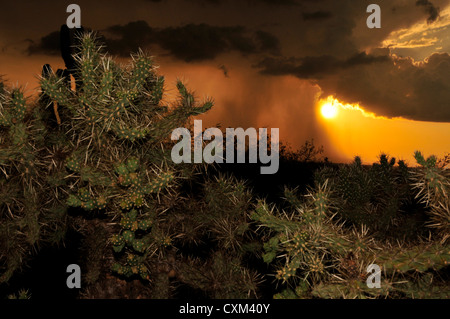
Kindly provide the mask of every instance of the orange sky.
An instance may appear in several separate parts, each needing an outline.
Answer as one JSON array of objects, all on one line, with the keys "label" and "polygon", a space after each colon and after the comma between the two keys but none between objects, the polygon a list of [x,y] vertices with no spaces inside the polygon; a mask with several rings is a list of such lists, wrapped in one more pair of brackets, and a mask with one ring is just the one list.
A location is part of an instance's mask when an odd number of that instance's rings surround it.
[{"label": "orange sky", "polygon": [[440,158],[450,150],[450,123],[421,122],[402,119],[389,119],[365,113],[358,105],[344,105],[336,100],[333,104],[337,110],[336,116],[326,119],[320,111],[323,105],[330,102],[326,99],[318,102],[316,110],[317,118],[328,137],[335,154],[341,154],[343,161],[357,155],[361,156],[363,162],[370,163],[376,161],[381,152],[403,160],[412,165],[416,164],[413,155],[417,149],[427,156],[434,154]]}]

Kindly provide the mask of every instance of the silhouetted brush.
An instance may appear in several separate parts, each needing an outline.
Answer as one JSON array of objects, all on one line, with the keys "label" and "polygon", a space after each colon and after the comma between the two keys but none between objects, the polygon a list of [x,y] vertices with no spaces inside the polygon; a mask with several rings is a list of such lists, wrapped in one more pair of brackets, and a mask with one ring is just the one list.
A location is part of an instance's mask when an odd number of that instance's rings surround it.
[{"label": "silhouetted brush", "polygon": [[51,68],[50,64],[46,64],[43,66],[42,73],[42,77],[46,77],[45,78],[50,76],[53,72],[52,68]]},{"label": "silhouetted brush", "polygon": [[[77,40],[80,35],[84,33],[84,28],[70,29],[66,25],[62,25],[60,31],[60,44],[61,56],[65,62],[66,69],[58,69],[56,72],[56,77],[62,80],[67,86],[70,91],[71,87],[71,73],[75,80],[75,81],[77,92],[81,86],[81,77],[76,73],[77,65],[74,56],[78,44]],[[49,64],[44,64],[42,72],[42,78],[48,78],[55,74]],[[57,102],[53,100],[53,110],[56,121],[59,126],[61,123],[61,119],[59,115]],[[50,98],[44,93],[42,93],[40,99],[41,103],[48,107],[52,102]]]}]

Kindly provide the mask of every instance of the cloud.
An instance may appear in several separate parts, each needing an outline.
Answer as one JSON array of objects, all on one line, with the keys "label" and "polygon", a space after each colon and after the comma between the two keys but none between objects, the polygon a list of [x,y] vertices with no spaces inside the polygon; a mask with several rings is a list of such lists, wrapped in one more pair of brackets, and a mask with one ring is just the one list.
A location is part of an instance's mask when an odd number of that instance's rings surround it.
[{"label": "cloud", "polygon": [[280,43],[279,39],[270,33],[264,31],[258,30],[255,33],[255,40],[257,44],[259,52],[265,52],[270,53],[274,55],[279,55],[281,50]]},{"label": "cloud", "polygon": [[221,27],[204,24],[189,24],[179,27],[170,27],[159,29],[151,29],[144,21],[140,21],[122,26],[117,26],[109,28],[108,30],[121,35],[120,40],[115,41],[115,45],[113,49],[122,46],[121,52],[126,51],[135,50],[138,45],[155,44],[168,51],[170,55],[187,62],[194,61],[210,60],[225,52],[235,51],[245,54],[251,54],[263,52],[274,54],[279,51],[279,42],[277,38],[271,34],[260,30],[256,31],[253,35],[241,26]]},{"label": "cloud", "polygon": [[440,40],[436,37],[431,38],[423,37],[421,38],[415,38],[402,42],[396,43],[395,46],[396,49],[406,49],[415,48],[428,47],[436,44]]},{"label": "cloud", "polygon": [[260,73],[268,75],[293,75],[299,78],[307,79],[310,78],[318,78],[335,71],[338,68],[339,64],[338,60],[332,56],[306,56],[308,57],[298,58],[293,57],[287,58],[284,57],[280,58],[275,58],[269,57],[264,59],[254,66],[260,69]]},{"label": "cloud", "polygon": [[[107,28],[104,33],[103,38],[110,53],[128,57],[130,52],[134,52],[141,48],[156,45],[167,51],[169,55],[186,62],[211,60],[223,53],[235,51],[245,55],[262,53],[271,54],[279,54],[280,44],[278,38],[267,32],[259,30],[252,33],[242,26],[213,26],[206,24],[189,24],[177,27],[155,28],[150,27],[144,20],[130,22],[124,25],[114,25]],[[42,38],[39,43],[29,45],[28,54],[42,53],[55,54],[59,53],[59,32],[54,32]]]},{"label": "cloud", "polygon": [[429,15],[428,19],[427,17],[427,22],[430,23],[431,23],[437,20],[439,16],[439,13],[440,9],[432,4],[429,0],[417,0],[416,2],[416,6],[420,6],[424,7],[426,11]]},{"label": "cloud", "polygon": [[270,5],[297,5],[298,3],[297,1],[293,0],[261,0],[259,1]]},{"label": "cloud", "polygon": [[372,64],[381,62],[385,62],[390,59],[386,56],[377,56],[369,55],[364,52],[362,52],[345,59],[339,59],[333,56],[328,55],[320,56],[308,56],[301,58],[289,57],[291,58],[274,58],[270,57],[264,59],[255,65],[255,67],[260,69],[261,74],[272,75],[293,75],[302,79],[317,79],[329,76],[343,69],[350,68],[360,65]]},{"label": "cloud", "polygon": [[39,42],[35,44],[32,40],[27,50],[29,54],[34,54],[41,53],[53,55],[55,54],[59,54],[60,50],[60,33],[59,31],[55,31],[41,38]]},{"label": "cloud", "polygon": [[172,55],[177,58],[188,62],[193,61],[210,60],[222,53],[233,51],[237,51],[244,54],[258,53],[258,49],[255,42],[245,33],[245,28],[240,26],[226,27],[218,27],[205,24],[189,24],[181,27],[170,27],[162,29],[156,32],[155,42]]},{"label": "cloud", "polygon": [[[298,2],[295,0],[246,0],[247,3],[254,4],[261,4],[259,3],[275,6],[287,6],[298,5]],[[242,3],[244,1],[240,0],[191,0],[189,1],[205,4],[205,3],[214,4],[221,4],[225,3],[230,2]]]},{"label": "cloud", "polygon": [[362,52],[343,60],[332,56],[309,56],[301,58],[290,57],[268,58],[264,59],[254,66],[263,74],[280,76],[292,75],[300,79],[308,79],[314,83],[319,85],[322,90],[322,98],[331,95],[346,103],[359,103],[366,110],[381,116],[392,117],[401,117],[409,119],[423,121],[450,122],[450,55],[446,53],[435,53],[423,62],[416,62],[412,58],[387,55],[386,49],[373,50],[373,55]]},{"label": "cloud", "polygon": [[313,21],[320,20],[324,20],[328,19],[332,17],[332,13],[329,11],[315,11],[313,12],[306,12],[302,13],[302,16],[303,20],[315,20]]},{"label": "cloud", "polygon": [[383,63],[364,63],[352,68],[343,68],[328,77],[316,80],[323,91],[323,96],[332,95],[339,99],[348,103],[359,103],[367,110],[379,115],[390,117],[401,117],[409,119],[423,121],[450,122],[450,55],[446,53],[435,53],[423,62],[419,63],[410,58],[405,58],[394,56]]},{"label": "cloud", "polygon": [[125,56],[129,56],[130,52],[135,52],[141,47],[148,45],[155,42],[155,30],[148,25],[147,22],[141,20],[127,23],[126,25],[114,25],[107,28],[104,36],[108,51],[114,54]]},{"label": "cloud", "polygon": [[[450,58],[448,54],[440,54],[427,50],[443,43],[433,30],[441,30],[450,21],[447,14],[439,19],[439,8],[429,1],[419,1],[408,4],[393,0],[392,5],[400,5],[401,10],[393,11],[383,10],[384,27],[378,31],[364,29],[365,17],[365,10],[349,7],[350,2],[343,1],[333,6],[329,0],[321,5],[306,7],[302,16],[304,24],[319,21],[314,26],[305,28],[299,34],[298,43],[299,50],[288,56],[266,57],[254,65],[263,74],[271,76],[291,75],[301,79],[307,79],[321,88],[323,97],[331,95],[346,103],[358,103],[366,110],[380,116],[404,118],[421,121],[450,122]],[[419,24],[424,15],[416,7],[425,8],[429,19],[424,23],[420,33],[415,32],[411,37],[396,37],[396,45],[429,52],[421,63],[409,57],[403,57],[393,54],[394,51],[382,46],[383,40],[395,31],[409,30]],[[332,12],[330,16],[317,12]]]},{"label": "cloud", "polygon": [[[295,6],[299,5],[303,1],[312,1],[310,0],[243,0],[188,0],[189,2],[199,4],[202,6],[208,5],[212,5],[216,6],[224,4],[233,3],[241,4],[245,2],[246,3],[252,5],[257,5],[262,4],[272,6]],[[145,0],[143,1],[156,3],[165,2],[178,2],[175,0]],[[184,1],[186,0],[181,0]]]}]

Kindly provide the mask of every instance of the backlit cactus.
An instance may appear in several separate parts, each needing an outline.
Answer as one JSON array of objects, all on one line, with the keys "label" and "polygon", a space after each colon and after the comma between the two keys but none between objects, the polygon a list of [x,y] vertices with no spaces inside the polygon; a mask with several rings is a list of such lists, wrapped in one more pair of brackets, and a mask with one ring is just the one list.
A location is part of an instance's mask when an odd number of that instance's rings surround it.
[{"label": "backlit cactus", "polygon": [[3,87],[0,93],[0,126],[7,127],[17,124],[23,121],[26,113],[26,101],[23,90],[16,88],[9,92]]},{"label": "backlit cactus", "polygon": [[[170,153],[164,150],[171,132],[175,127],[186,126],[191,116],[201,114],[213,106],[210,100],[199,106],[192,95],[180,81],[177,85],[180,93],[180,104],[171,106],[162,105],[164,78],[156,73],[156,66],[152,57],[141,51],[133,55],[128,67],[122,67],[103,51],[98,39],[93,33],[79,33],[75,35],[75,47],[71,49],[71,57],[64,55],[67,67],[76,80],[76,90],[62,77],[49,71],[41,79],[42,95],[47,97],[47,105],[56,104],[59,118],[58,131],[64,133],[57,135],[54,148],[68,150],[63,165],[65,170],[68,196],[66,202],[69,207],[97,214],[107,214],[112,234],[109,241],[115,253],[116,262],[111,270],[128,277],[138,275],[142,278],[150,278],[145,265],[156,251],[161,254],[172,246],[172,234],[157,218],[158,212],[166,209],[160,201],[160,195],[177,186],[177,178],[184,175],[170,160]],[[63,36],[68,30],[62,30]]]},{"label": "backlit cactus", "polygon": [[49,164],[52,159],[52,154],[43,157],[47,132],[38,109],[31,109],[27,103],[24,90],[20,88],[10,88],[1,81],[0,88],[0,284],[9,280],[14,273],[22,267],[39,247],[51,243],[60,243],[66,231],[66,225],[64,224],[65,208],[53,195],[51,184],[56,181],[53,168]]},{"label": "backlit cactus", "polygon": [[450,187],[450,170],[446,167],[439,167],[435,156],[429,156],[426,160],[420,152],[415,152],[415,158],[420,167],[416,169],[411,177],[414,189],[417,191],[416,198],[418,199],[429,208],[428,214],[430,215],[431,219],[428,224],[430,227],[438,230],[440,234],[442,242],[446,242],[450,236],[450,201],[449,197]]}]

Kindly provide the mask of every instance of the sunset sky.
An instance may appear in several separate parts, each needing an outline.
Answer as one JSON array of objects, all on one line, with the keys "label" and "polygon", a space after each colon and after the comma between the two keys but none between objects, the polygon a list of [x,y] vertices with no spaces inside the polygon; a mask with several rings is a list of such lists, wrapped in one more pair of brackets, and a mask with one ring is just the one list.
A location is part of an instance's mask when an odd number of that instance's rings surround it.
[{"label": "sunset sky", "polygon": [[[275,127],[280,129],[281,140],[288,142],[295,148],[313,137],[316,145],[323,145],[327,156],[333,161],[346,162],[359,154],[366,163],[374,162],[382,151],[413,164],[412,154],[416,150],[441,156],[450,151],[450,0],[160,0],[94,1],[78,0],[64,1],[0,0],[0,72],[10,84],[27,85],[29,95],[35,94],[38,86],[36,77],[45,63],[50,63],[54,69],[65,67],[59,53],[59,28],[67,19],[66,6],[74,2],[81,6],[83,26],[98,31],[106,38],[109,52],[123,60],[140,47],[154,55],[161,74],[166,76],[167,101],[175,92],[175,80],[181,77],[199,98],[210,96],[215,99],[215,107],[203,117],[205,128],[219,124],[223,127]],[[371,2],[381,6],[381,29],[368,29],[366,8]]]}]

